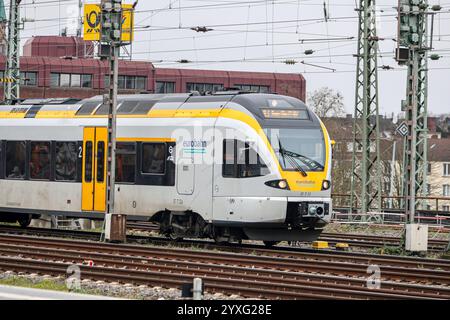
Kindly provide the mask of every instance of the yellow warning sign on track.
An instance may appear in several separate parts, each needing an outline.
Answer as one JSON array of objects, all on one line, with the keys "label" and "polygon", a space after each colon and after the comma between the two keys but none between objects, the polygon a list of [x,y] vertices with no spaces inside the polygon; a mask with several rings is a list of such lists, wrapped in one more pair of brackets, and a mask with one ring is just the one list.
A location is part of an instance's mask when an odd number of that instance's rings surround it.
[{"label": "yellow warning sign on track", "polygon": [[[96,41],[100,41],[101,35],[101,9],[100,4],[86,4],[84,7],[84,11],[83,36],[84,40]],[[123,11],[122,18],[122,31],[121,40],[125,42],[129,42],[133,41],[134,35],[134,12],[132,4],[123,4],[122,7]]]}]

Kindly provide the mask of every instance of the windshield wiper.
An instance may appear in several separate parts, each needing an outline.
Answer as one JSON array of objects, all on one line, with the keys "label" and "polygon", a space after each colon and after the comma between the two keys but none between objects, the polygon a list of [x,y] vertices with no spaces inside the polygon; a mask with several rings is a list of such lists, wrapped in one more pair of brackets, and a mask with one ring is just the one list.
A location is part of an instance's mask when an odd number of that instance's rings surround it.
[{"label": "windshield wiper", "polygon": [[284,154],[288,156],[293,158],[298,159],[308,166],[310,169],[315,170],[323,170],[324,168],[324,166],[312,159],[303,155],[298,154],[294,152],[283,149],[281,149]]},{"label": "windshield wiper", "polygon": [[281,142],[278,136],[277,137],[279,145],[279,151],[282,156],[284,165],[284,167],[286,167],[286,163],[285,156],[283,152],[281,152],[282,148]]},{"label": "windshield wiper", "polygon": [[289,163],[299,171],[301,172],[304,177],[307,177],[307,173],[298,163],[294,158],[288,155],[284,155],[288,157],[288,159]]},{"label": "windshield wiper", "polygon": [[295,159],[288,154],[286,154],[286,152],[283,148],[280,140],[278,136],[279,150],[279,152],[281,155],[283,159],[284,165],[285,168],[286,166],[286,161],[285,157],[287,157],[290,164],[300,172],[301,172],[304,177],[308,176],[307,175],[306,171],[301,167]]}]

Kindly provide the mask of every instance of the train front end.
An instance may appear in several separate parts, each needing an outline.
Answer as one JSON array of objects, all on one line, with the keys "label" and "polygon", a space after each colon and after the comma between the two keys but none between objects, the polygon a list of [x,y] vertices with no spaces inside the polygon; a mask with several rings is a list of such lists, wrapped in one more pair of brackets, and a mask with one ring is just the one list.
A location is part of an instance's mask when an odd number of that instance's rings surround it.
[{"label": "train front end", "polygon": [[[272,95],[262,95],[258,97],[252,97],[253,103],[253,109],[249,104],[245,105],[256,116],[269,153],[268,157],[273,164],[271,174],[264,177],[265,193],[271,196],[271,200],[285,199],[286,204],[282,228],[272,228],[269,233],[247,227],[245,231],[249,238],[259,238],[267,241],[300,240],[308,241],[317,239],[325,225],[330,222],[332,210],[331,191],[331,173],[332,143],[326,128],[318,116],[301,101],[292,97]],[[250,99],[242,95],[241,99]],[[244,101],[239,102],[245,106]]]}]

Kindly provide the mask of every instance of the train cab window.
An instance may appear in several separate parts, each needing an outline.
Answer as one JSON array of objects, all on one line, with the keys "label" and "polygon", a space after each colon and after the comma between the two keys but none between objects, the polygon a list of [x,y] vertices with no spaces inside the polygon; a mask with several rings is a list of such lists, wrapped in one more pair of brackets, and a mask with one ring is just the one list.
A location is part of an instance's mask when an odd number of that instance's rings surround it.
[{"label": "train cab window", "polygon": [[30,176],[31,179],[40,180],[50,180],[50,142],[31,142],[31,151],[29,164]]},{"label": "train cab window", "polygon": [[136,165],[136,149],[135,144],[129,143],[122,143],[118,142],[116,146],[116,181],[120,183],[135,183]]},{"label": "train cab window", "polygon": [[58,181],[74,181],[76,180],[78,152],[76,142],[56,142],[55,155],[55,179]]},{"label": "train cab window", "polygon": [[165,143],[142,143],[142,172],[148,174],[164,174],[165,170],[166,148]]},{"label": "train cab window", "polygon": [[269,171],[267,166],[256,151],[249,143],[238,140],[224,140],[223,147],[224,145],[223,154],[223,176],[233,178],[244,178],[257,177],[267,175]]},{"label": "train cab window", "polygon": [[26,141],[6,141],[6,177],[10,179],[25,179],[26,152]]},{"label": "train cab window", "polygon": [[89,183],[90,182],[92,181],[92,165],[93,149],[93,145],[92,141],[87,141],[85,145],[85,151],[84,151],[86,155],[85,158],[85,173],[84,181]]},{"label": "train cab window", "polygon": [[104,175],[105,163],[105,145],[104,141],[99,141],[97,144],[97,182],[103,182],[105,174]]},{"label": "train cab window", "polygon": [[239,178],[255,177],[267,175],[269,173],[266,165],[255,150],[247,142],[245,144],[238,140],[236,154],[239,173]]}]

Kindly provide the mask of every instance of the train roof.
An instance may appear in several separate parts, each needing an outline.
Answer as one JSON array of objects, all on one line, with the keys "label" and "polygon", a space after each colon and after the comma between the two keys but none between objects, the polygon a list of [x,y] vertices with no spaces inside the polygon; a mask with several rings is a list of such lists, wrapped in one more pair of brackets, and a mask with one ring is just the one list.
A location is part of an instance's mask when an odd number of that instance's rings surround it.
[{"label": "train roof", "polygon": [[[117,115],[145,116],[156,106],[167,110],[180,108],[184,103],[207,103],[204,105],[219,104],[223,106],[230,102],[241,106],[254,115],[263,126],[277,126],[281,124],[285,125],[287,120],[294,125],[294,120],[310,120],[311,124],[318,125],[318,119],[307,107],[301,100],[292,97],[274,94],[240,92],[242,91],[226,91],[205,95],[201,95],[197,93],[171,94],[144,94],[118,95]],[[35,118],[39,113],[56,112],[62,117],[66,114],[83,117],[108,115],[108,105],[103,103],[103,96],[99,95],[91,98],[80,100],[67,98],[49,99],[26,99],[20,105],[0,106],[0,117],[8,117],[21,118],[20,114],[23,114],[22,118]]]}]

